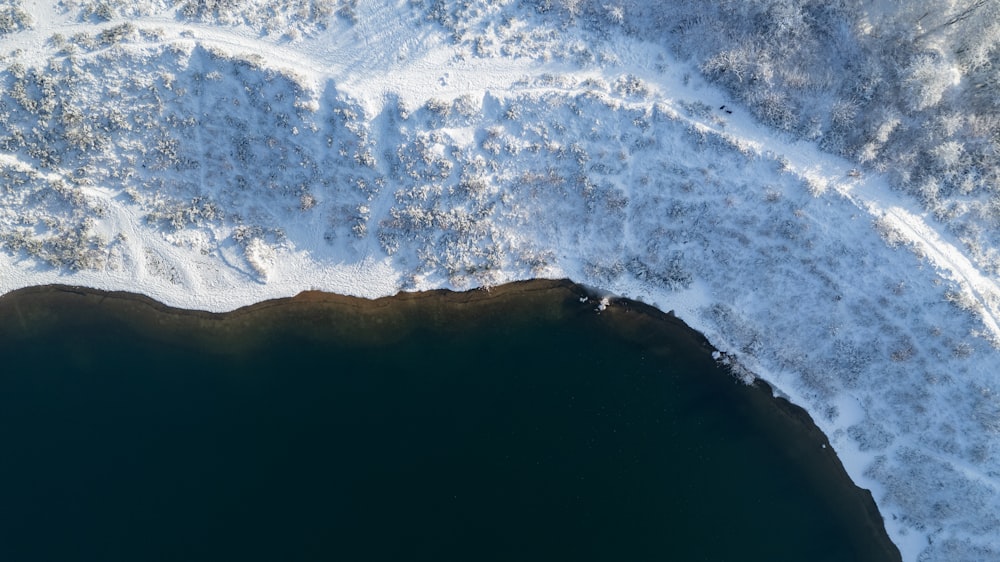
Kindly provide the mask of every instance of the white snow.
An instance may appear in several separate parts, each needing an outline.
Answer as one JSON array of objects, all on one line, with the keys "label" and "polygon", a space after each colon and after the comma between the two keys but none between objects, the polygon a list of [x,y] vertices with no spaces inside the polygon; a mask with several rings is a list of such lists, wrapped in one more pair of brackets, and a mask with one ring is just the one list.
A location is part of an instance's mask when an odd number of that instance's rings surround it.
[{"label": "white snow", "polygon": [[[981,270],[954,236],[875,173],[855,174],[854,164],[768,129],[660,47],[615,33],[601,39],[578,28],[549,29],[529,12],[506,27],[488,26],[489,7],[469,20],[474,33],[461,40],[426,17],[416,3],[359,2],[352,21],[330,15],[323,26],[298,25],[285,34],[253,26],[185,20],[170,2],[143,2],[120,39],[104,42],[69,37],[117,29],[126,19],[97,22],[42,0],[25,2],[35,27],[0,37],[0,55],[34,72],[19,80],[13,66],[0,76],[0,226],[0,293],[50,282],[140,292],[174,307],[222,311],[311,289],[372,298],[408,290],[463,289],[535,277],[563,277],[672,311],[706,336],[738,370],[748,369],[810,412],[858,484],[872,490],[890,534],[908,561],[941,556],[940,544],[958,543],[1000,560],[1000,290],[997,278]],[[72,47],[50,40],[58,32]],[[46,146],[59,156],[46,162]],[[23,86],[29,101],[15,99]]]}]

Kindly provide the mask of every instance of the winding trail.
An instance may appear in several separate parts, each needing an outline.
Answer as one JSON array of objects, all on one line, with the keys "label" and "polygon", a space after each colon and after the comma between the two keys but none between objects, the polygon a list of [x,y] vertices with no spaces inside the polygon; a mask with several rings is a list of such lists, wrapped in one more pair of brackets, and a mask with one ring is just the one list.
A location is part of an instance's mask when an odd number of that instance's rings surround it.
[{"label": "winding trail", "polygon": [[[874,173],[857,174],[855,164],[845,159],[821,152],[815,144],[790,140],[763,127],[751,119],[746,111],[724,116],[724,126],[688,117],[684,117],[699,127],[718,134],[762,157],[777,157],[784,161],[787,169],[809,183],[819,192],[832,189],[870,217],[885,220],[904,237],[908,246],[919,255],[925,256],[946,278],[954,282],[979,305],[973,309],[981,319],[994,346],[1000,346],[1000,281],[987,275],[968,258],[959,240],[947,231],[946,226],[927,214],[917,203],[893,190],[885,177]],[[690,101],[702,101],[713,107],[734,104],[711,87],[690,88],[675,81],[667,86],[670,91],[680,93]]]}]

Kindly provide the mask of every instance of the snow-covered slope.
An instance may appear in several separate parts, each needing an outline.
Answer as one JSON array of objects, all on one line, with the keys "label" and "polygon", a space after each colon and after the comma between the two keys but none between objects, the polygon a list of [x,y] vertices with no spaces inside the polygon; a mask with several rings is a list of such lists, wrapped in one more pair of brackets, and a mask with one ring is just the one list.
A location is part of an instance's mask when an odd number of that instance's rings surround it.
[{"label": "snow-covered slope", "polygon": [[1000,560],[1000,291],[997,280],[937,218],[876,174],[767,127],[665,47],[615,27],[626,18],[608,5],[605,25],[574,25],[515,3],[214,2],[155,0],[17,0],[0,18],[0,92],[0,293],[36,284],[62,283],[141,292],[175,306],[220,311],[313,288],[371,298],[407,290],[488,286],[529,277],[565,277],[674,311],[726,352],[736,371],[759,375],[812,413],[858,484],[871,489],[905,560]]}]

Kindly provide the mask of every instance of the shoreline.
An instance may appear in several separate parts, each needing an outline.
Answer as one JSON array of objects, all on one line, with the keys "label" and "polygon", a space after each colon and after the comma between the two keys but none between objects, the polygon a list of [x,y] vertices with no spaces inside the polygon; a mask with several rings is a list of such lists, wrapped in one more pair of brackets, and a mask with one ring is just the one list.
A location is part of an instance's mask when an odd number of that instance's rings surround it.
[{"label": "shoreline", "polygon": [[[221,313],[171,307],[142,294],[62,285],[47,285],[24,288],[0,296],[0,336],[11,342],[16,331],[31,337],[31,324],[61,321],[55,311],[67,306],[90,307],[151,339],[167,345],[193,346],[212,353],[235,354],[277,331],[288,331],[300,338],[333,337],[358,347],[397,341],[415,329],[429,324],[436,330],[461,332],[480,322],[489,322],[492,315],[522,308],[525,323],[538,318],[558,318],[569,302],[594,309],[600,297],[591,289],[568,280],[538,279],[508,283],[488,290],[476,289],[459,292],[443,289],[369,299],[308,290],[293,297],[273,299]],[[757,378],[748,394],[762,431],[781,433],[784,451],[790,462],[799,463],[830,506],[864,529],[864,541],[879,548],[885,560],[901,560],[899,548],[889,539],[882,516],[870,491],[855,485],[829,441],[806,410],[775,394],[771,385]],[[658,350],[657,341],[669,332],[674,341],[678,336],[713,363],[712,354],[717,351],[704,336],[670,311],[665,312],[649,304],[625,299],[612,299],[610,306],[600,312],[609,329],[657,353],[670,354],[669,349]],[[188,333],[193,329],[210,330],[212,338],[188,338]]]}]

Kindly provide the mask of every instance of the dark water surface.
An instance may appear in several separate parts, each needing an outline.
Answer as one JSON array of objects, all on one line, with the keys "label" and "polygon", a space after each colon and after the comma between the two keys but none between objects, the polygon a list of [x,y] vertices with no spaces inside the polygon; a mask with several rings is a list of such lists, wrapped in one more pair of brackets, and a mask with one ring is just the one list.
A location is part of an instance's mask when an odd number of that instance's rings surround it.
[{"label": "dark water surface", "polygon": [[596,314],[593,302],[579,303],[584,290],[567,282],[539,281],[506,286],[492,292],[417,294],[371,302],[313,293],[224,315],[174,311],[139,297],[48,288],[22,291],[0,299],[0,560],[623,560],[789,560],[802,561],[897,560],[868,494],[851,485],[824,438],[799,411],[771,398],[766,388],[741,386],[714,365],[704,340],[669,316],[627,302]]}]

